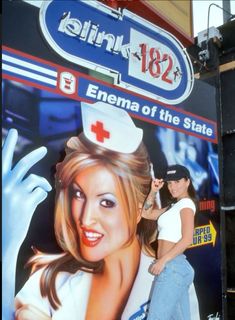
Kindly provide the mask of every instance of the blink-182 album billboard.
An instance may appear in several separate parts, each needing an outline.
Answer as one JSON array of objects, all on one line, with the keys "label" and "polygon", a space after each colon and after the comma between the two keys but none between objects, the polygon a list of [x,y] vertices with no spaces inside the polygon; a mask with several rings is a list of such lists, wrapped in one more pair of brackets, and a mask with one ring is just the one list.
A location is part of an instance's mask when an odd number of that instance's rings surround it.
[{"label": "blink-182 album billboard", "polygon": [[[155,221],[141,218],[141,209],[149,192],[152,179],[163,178],[169,165],[180,164],[187,168],[198,198],[193,241],[185,253],[196,274],[189,290],[191,320],[222,319],[222,306],[220,258],[219,184],[216,115],[216,89],[209,84],[194,79],[190,60],[185,49],[173,35],[128,11],[114,10],[97,1],[4,1],[3,21],[2,76],[2,125],[4,142],[2,158],[3,190],[2,230],[3,272],[3,319],[25,318],[38,319],[108,319],[147,319],[154,280],[154,275],[149,272],[150,265],[157,257],[158,244]],[[167,205],[167,187],[166,182],[154,200],[160,209]]]}]

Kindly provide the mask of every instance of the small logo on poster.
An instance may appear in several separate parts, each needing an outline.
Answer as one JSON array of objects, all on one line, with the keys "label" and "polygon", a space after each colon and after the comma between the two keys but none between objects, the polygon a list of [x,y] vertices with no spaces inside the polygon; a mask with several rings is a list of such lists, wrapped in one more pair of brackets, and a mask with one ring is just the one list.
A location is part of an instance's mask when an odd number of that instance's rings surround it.
[{"label": "small logo on poster", "polygon": [[220,320],[221,319],[219,313],[218,312],[215,314],[211,314],[207,316],[207,319],[210,320]]},{"label": "small logo on poster", "polygon": [[138,311],[131,316],[130,315],[129,320],[146,320],[147,318],[148,309],[149,305],[149,301],[141,305]]},{"label": "small logo on poster", "polygon": [[63,72],[60,74],[59,83],[59,87],[61,91],[67,94],[74,94],[76,89],[76,79],[74,75],[68,72]]}]

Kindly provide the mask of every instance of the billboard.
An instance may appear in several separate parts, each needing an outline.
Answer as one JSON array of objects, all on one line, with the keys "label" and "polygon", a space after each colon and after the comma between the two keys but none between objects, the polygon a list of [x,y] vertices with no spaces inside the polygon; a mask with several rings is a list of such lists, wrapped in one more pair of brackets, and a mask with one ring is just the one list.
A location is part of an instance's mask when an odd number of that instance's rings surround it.
[{"label": "billboard", "polygon": [[[9,129],[17,129],[18,136],[14,130],[9,145],[13,145],[6,154],[9,160],[4,172],[8,178],[14,171],[14,184],[10,184],[10,196],[13,200],[18,194],[17,207],[12,212],[17,225],[8,224],[9,243],[16,238],[21,225],[26,222],[16,246],[19,252],[16,273],[16,290],[18,307],[25,309],[24,305],[33,304],[32,309],[25,311],[37,312],[55,319],[63,319],[69,315],[70,319],[100,318],[131,319],[146,319],[153,277],[147,270],[154,258],[157,243],[153,231],[153,225],[138,217],[136,205],[130,190],[135,190],[133,176],[142,176],[147,170],[143,165],[152,161],[155,177],[162,177],[167,166],[176,163],[187,167],[199,199],[197,218],[192,245],[186,250],[186,256],[195,270],[194,288],[190,290],[191,319],[222,319],[220,259],[219,183],[218,166],[215,88],[196,79],[190,96],[182,102],[174,105],[160,101],[148,95],[96,79],[78,70],[74,61],[69,65],[60,65],[56,53],[46,60],[44,55],[51,54],[49,47],[45,46],[42,54],[32,54],[30,45],[9,46],[10,38],[5,36],[3,43],[2,100],[3,137],[9,139]],[[95,206],[98,191],[99,199],[95,218],[87,213],[86,219],[100,220],[100,227],[80,230],[77,214],[81,211],[85,200]],[[84,161],[88,153],[92,153],[87,168],[84,162],[78,170],[79,175],[74,176],[76,164],[65,163],[63,159],[69,159],[77,152],[78,163]],[[35,194],[35,183],[46,191],[36,202],[34,214],[28,199]],[[105,214],[105,210],[118,210],[114,203],[119,200],[126,215],[119,214],[115,221]],[[111,283],[101,277],[100,269],[113,265],[115,274]],[[42,276],[50,282],[44,282],[48,287],[37,286],[42,271],[49,261],[50,269]],[[24,269],[24,264],[36,253],[32,262],[36,271],[28,282],[31,268]],[[143,141],[146,148],[139,163],[135,152]],[[17,5],[39,13],[39,9],[23,3],[9,3],[12,8]],[[164,207],[166,203],[166,190],[162,189],[157,200]],[[39,31],[35,35],[38,47],[46,41]],[[16,37],[24,39],[24,31],[19,29]],[[71,209],[74,219],[68,218],[65,213]],[[120,277],[120,270],[124,280],[121,284],[116,282]],[[41,146],[46,146],[47,152],[43,149],[30,153]],[[94,147],[86,145],[87,140],[98,146]],[[10,261],[7,255],[3,262],[3,273],[5,263]],[[106,163],[105,170],[100,163],[101,158]],[[61,190],[67,190],[69,202]],[[105,280],[102,286],[95,286],[100,280]],[[93,171],[91,164],[98,166],[99,170]],[[59,297],[52,294],[55,287]],[[16,267],[8,264],[8,271]],[[63,205],[57,200],[63,196]],[[115,174],[120,178],[112,182]],[[112,176],[106,168],[112,168]],[[113,196],[113,192],[118,194],[117,200]],[[21,192],[27,184],[26,193]],[[124,179],[128,171],[129,179]],[[150,180],[150,172],[145,174]],[[78,230],[78,238],[73,230]],[[28,217],[22,214],[29,211]],[[87,133],[87,127],[93,130]]]},{"label": "billboard", "polygon": [[64,58],[75,63],[113,77],[116,85],[151,96],[156,99],[173,104],[178,103],[186,98],[190,94],[193,84],[193,72],[191,63],[187,53],[179,42],[173,35],[125,9],[121,10],[115,10],[95,1],[44,1],[40,9],[40,28],[46,40],[53,49]]}]

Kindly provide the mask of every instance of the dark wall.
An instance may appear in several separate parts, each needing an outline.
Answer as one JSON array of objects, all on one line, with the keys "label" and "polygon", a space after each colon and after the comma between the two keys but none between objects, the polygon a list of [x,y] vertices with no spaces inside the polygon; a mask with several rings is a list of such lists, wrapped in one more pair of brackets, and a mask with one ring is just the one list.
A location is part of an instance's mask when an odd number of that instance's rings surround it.
[{"label": "dark wall", "polygon": [[227,205],[235,205],[235,148],[235,70],[231,70],[221,74],[221,99],[222,121],[222,125],[221,123],[222,131],[223,156],[224,160],[223,164],[224,186],[224,200]]},{"label": "dark wall", "polygon": [[221,131],[222,139],[221,137],[222,151],[222,181],[221,179],[223,194],[222,193],[225,222],[225,237],[226,263],[227,297],[227,315],[229,320],[235,319],[235,291],[234,293],[235,285],[235,70],[229,70],[229,71],[222,73],[220,77],[221,85]]}]

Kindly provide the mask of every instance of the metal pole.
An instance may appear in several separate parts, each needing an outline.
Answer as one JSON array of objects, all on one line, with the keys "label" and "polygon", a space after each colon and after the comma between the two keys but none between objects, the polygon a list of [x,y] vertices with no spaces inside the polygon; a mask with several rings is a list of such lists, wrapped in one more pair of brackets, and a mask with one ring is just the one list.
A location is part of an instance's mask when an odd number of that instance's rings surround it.
[{"label": "metal pole", "polygon": [[223,23],[226,23],[231,16],[231,9],[230,0],[223,0],[222,2],[223,10],[224,8],[223,13]]}]

